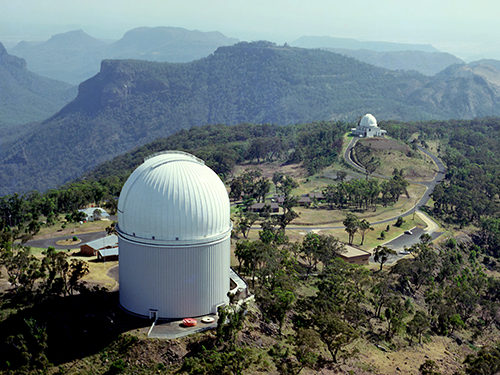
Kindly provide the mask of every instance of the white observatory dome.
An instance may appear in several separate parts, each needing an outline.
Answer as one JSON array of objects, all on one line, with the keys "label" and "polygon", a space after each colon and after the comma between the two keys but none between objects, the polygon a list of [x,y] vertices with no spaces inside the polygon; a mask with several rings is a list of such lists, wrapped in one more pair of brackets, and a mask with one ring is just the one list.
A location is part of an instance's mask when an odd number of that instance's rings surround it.
[{"label": "white observatory dome", "polygon": [[360,122],[360,126],[371,127],[375,127],[377,126],[377,122],[375,117],[371,114],[366,114],[361,120]]},{"label": "white observatory dome", "polygon": [[187,242],[192,243],[205,242],[219,236],[225,236],[231,228],[229,198],[224,184],[214,171],[205,165],[203,161],[189,154],[180,152],[165,152],[151,157],[135,170],[126,182],[121,192],[118,207],[118,221],[121,234],[154,243],[174,242],[181,243]]},{"label": "white observatory dome", "polygon": [[173,319],[185,317],[193,317],[217,313],[217,307],[229,302],[227,294],[230,288],[230,240],[231,228],[229,198],[223,182],[202,160],[184,152],[165,152],[152,156],[134,171],[124,185],[118,202],[118,223],[116,227],[119,241],[119,274],[120,304],[126,311],[143,317]]}]

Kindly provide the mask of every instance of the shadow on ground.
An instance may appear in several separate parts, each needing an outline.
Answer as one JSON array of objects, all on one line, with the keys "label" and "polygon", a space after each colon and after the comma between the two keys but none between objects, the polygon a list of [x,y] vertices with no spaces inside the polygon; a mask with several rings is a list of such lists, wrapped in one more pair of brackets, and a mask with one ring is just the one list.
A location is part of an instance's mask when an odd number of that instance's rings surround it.
[{"label": "shadow on ground", "polygon": [[[119,337],[121,333],[148,326],[149,322],[144,319],[134,317],[121,310],[118,305],[118,292],[93,291],[71,296],[54,298],[37,304],[32,307],[21,309],[0,323],[0,369],[6,369],[6,365],[12,369],[17,367],[25,361],[26,351],[32,355],[46,342],[45,353],[49,362],[56,366],[100,352]],[[3,304],[2,310],[13,307]],[[42,333],[45,328],[46,339]]]}]

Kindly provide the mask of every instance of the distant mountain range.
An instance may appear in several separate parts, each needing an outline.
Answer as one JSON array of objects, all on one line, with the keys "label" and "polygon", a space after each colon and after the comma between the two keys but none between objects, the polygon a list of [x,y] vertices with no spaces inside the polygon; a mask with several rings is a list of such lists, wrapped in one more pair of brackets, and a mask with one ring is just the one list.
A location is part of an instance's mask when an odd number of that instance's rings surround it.
[{"label": "distant mountain range", "polygon": [[190,31],[182,28],[164,27],[141,27],[129,31],[119,40],[109,44],[92,37],[80,30],[55,35],[45,42],[21,42],[9,51],[12,54],[24,58],[27,62],[29,69],[38,74],[74,84],[78,84],[98,73],[101,61],[105,59],[135,59],[162,62],[188,62],[205,57],[212,53],[220,46],[226,46],[234,44],[239,40],[232,38],[228,38],[218,32],[210,32]]},{"label": "distant mountain range", "polygon": [[337,48],[355,50],[364,49],[378,52],[401,51],[408,51],[437,52],[441,52],[429,44],[413,44],[371,41],[360,41],[349,38],[339,38],[327,36],[304,36],[290,43],[291,46],[303,48]]},{"label": "distant mountain range", "polygon": [[[238,42],[236,38],[228,38],[218,32],[210,32],[190,31],[182,28],[164,27],[142,27],[128,31],[119,41],[107,43],[92,37],[80,30],[55,35],[46,42],[21,42],[10,50],[11,54],[24,58],[32,71],[45,76],[74,84],[78,84],[98,73],[101,60],[106,59],[133,59],[162,62],[188,62],[205,57],[212,53],[220,46],[228,46]],[[431,45],[367,41],[344,38],[304,36],[289,44],[293,46],[303,48],[318,48],[345,55],[370,64],[392,70],[414,70],[427,75],[433,75],[453,64],[465,62],[450,54],[440,52]]]},{"label": "distant mountain range", "polygon": [[408,71],[412,70],[417,71],[426,75],[434,75],[454,64],[464,64],[464,61],[450,54],[441,52],[426,52],[414,50],[381,52],[364,49],[355,50],[338,48],[323,48],[328,51],[345,55],[370,64],[392,70],[403,70]]},{"label": "distant mountain range", "polygon": [[78,177],[98,164],[135,147],[190,127],[210,123],[236,124],[245,122],[260,123],[290,124],[324,120],[353,121],[369,111],[379,119],[392,119],[410,121],[433,119],[472,118],[479,116],[500,116],[500,87],[482,75],[473,72],[486,69],[484,64],[477,65],[471,74],[458,74],[464,67],[431,77],[415,72],[392,71],[370,65],[345,56],[321,50],[283,47],[267,42],[256,42],[218,48],[215,53],[205,58],[184,64],[158,63],[133,60],[103,60],[99,74],[81,84],[77,98],[52,117],[31,129],[31,135],[8,145],[0,158],[0,195],[16,191],[35,189],[45,190]]},{"label": "distant mountain range", "polygon": [[66,104],[76,97],[77,87],[64,82],[57,81],[38,75],[27,70],[25,60],[8,54],[3,45],[0,42],[0,144],[4,142],[10,142],[14,136],[18,137],[26,128],[24,124],[35,121],[40,121],[49,117],[58,111]]}]

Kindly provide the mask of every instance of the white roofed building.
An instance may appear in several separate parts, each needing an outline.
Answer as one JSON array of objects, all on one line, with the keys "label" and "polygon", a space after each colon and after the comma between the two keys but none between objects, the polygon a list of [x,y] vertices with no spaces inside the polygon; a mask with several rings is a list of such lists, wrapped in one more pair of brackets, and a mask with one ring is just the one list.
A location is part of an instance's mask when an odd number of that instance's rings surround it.
[{"label": "white roofed building", "polygon": [[353,135],[361,137],[378,137],[383,136],[387,131],[380,128],[377,124],[375,117],[371,114],[366,114],[361,120],[357,127],[351,129]]},{"label": "white roofed building", "polygon": [[104,249],[116,249],[118,252],[118,239],[116,235],[112,235],[104,237],[85,243],[80,246],[80,250],[81,254],[86,255],[93,256],[97,256],[98,251]]},{"label": "white roofed building", "polygon": [[84,213],[85,215],[85,220],[87,221],[91,221],[103,219],[109,219],[109,214],[103,208],[99,207],[89,207],[91,208],[81,209],[77,210]]},{"label": "white roofed building", "polygon": [[184,152],[165,152],[151,156],[132,173],[122,189],[118,204],[118,223],[116,227],[119,240],[120,255],[119,259],[120,303],[124,309],[139,316],[169,319],[200,316],[217,312],[217,307],[227,303],[230,286],[230,236],[232,227],[228,194],[222,180],[201,160]]}]

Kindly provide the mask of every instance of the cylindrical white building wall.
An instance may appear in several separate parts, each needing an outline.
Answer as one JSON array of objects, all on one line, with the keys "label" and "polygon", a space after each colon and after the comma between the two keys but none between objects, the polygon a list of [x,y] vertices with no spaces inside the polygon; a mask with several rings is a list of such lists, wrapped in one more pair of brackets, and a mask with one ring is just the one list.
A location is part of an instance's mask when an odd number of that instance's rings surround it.
[{"label": "cylindrical white building wall", "polygon": [[217,306],[228,302],[227,294],[230,288],[230,234],[232,229],[229,200],[225,186],[218,176],[199,159],[183,152],[165,152],[148,159],[133,172],[123,187],[118,204],[118,223],[116,227],[119,239],[119,267],[120,303],[123,308],[134,314],[149,317],[152,310],[156,312],[156,317],[170,319],[200,316],[216,312]]},{"label": "cylindrical white building wall", "polygon": [[120,261],[119,267],[120,281],[120,303],[123,308],[133,313],[144,316],[148,316],[150,310],[157,310],[159,318],[174,318],[195,317],[215,313],[217,305],[228,303],[227,293],[230,287],[229,265],[230,237],[227,236],[221,240],[200,246],[176,247],[162,247],[135,243],[119,237]]}]

